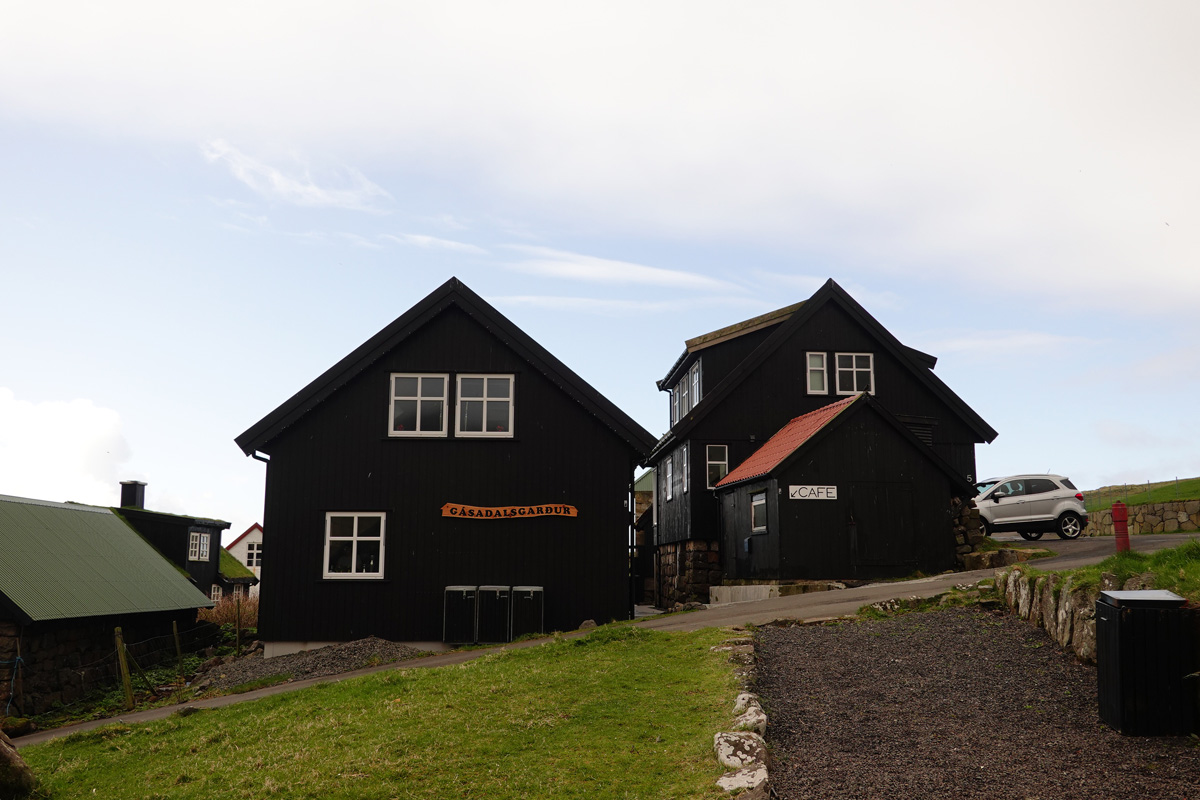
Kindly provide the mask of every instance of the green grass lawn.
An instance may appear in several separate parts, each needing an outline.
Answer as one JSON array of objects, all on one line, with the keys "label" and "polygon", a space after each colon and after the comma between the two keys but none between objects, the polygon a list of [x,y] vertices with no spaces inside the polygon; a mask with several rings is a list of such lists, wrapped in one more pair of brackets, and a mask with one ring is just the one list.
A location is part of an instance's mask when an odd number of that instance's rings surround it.
[{"label": "green grass lawn", "polygon": [[713,782],[722,772],[712,753],[712,734],[727,727],[737,683],[724,656],[708,650],[728,635],[712,629],[691,633],[664,633],[627,626],[607,626],[586,637],[490,654],[457,667],[396,670],[142,725],[112,725],[21,750],[42,783],[39,796],[63,800],[74,798],[439,798],[721,798]]},{"label": "green grass lawn", "polygon": [[1189,478],[1176,481],[1148,484],[1140,484],[1125,486],[1115,485],[1085,492],[1085,504],[1089,512],[1111,508],[1113,502],[1119,500],[1128,505],[1138,505],[1196,499],[1200,499],[1200,478]]},{"label": "green grass lawn", "polygon": [[[1101,573],[1108,572],[1115,574],[1119,584],[1123,584],[1128,578],[1148,572],[1156,573],[1154,588],[1172,591],[1195,603],[1200,602],[1200,541],[1190,540],[1177,547],[1160,550],[1150,554],[1129,551],[1118,553],[1096,564],[1056,573],[1063,576],[1074,575],[1073,588],[1086,588],[1099,585]],[[1023,569],[1033,574],[1041,574],[1036,568],[1023,565]]]}]

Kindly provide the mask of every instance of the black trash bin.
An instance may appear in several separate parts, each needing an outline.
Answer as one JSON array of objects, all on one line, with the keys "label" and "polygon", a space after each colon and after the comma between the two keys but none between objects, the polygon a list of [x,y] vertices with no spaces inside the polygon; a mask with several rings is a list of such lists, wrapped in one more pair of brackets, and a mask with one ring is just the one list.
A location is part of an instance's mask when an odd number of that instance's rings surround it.
[{"label": "black trash bin", "polygon": [[443,642],[453,644],[470,644],[476,641],[476,586],[455,585],[457,586],[446,586],[444,590],[444,617]]},{"label": "black trash bin", "polygon": [[524,635],[544,633],[544,599],[543,586],[514,586],[512,590],[512,638],[517,639]]},{"label": "black trash bin", "polygon": [[1164,590],[1103,591],[1096,602],[1098,697],[1101,721],[1125,735],[1185,735],[1199,730],[1198,681],[1187,676],[1200,670],[1200,659],[1197,655],[1199,615],[1197,609],[1183,608],[1185,598]]},{"label": "black trash bin", "polygon": [[508,643],[511,639],[511,592],[509,586],[480,586],[478,590],[477,603],[477,643],[482,644]]}]

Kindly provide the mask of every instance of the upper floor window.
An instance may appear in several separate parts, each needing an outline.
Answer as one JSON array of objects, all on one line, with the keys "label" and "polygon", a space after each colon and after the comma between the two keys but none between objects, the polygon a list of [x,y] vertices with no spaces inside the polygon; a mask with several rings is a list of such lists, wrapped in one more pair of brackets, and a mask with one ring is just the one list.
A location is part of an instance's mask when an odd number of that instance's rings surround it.
[{"label": "upper floor window", "polygon": [[699,360],[686,371],[671,391],[671,422],[672,426],[678,422],[693,408],[698,404],[701,398],[701,362]]},{"label": "upper floor window", "polygon": [[447,431],[447,422],[446,418],[448,374],[408,374],[398,373],[392,375],[391,409],[389,435],[398,437],[445,436]]},{"label": "upper floor window", "polygon": [[684,493],[688,492],[689,484],[689,474],[690,470],[689,455],[689,446],[686,442],[682,448],[682,464],[682,489]]},{"label": "upper floor window", "polygon": [[828,394],[827,373],[826,354],[822,352],[806,352],[807,386],[807,394]]},{"label": "upper floor window", "polygon": [[873,353],[835,353],[836,380],[837,394],[842,395],[851,395],[865,392],[874,395],[873,362]]},{"label": "upper floor window", "polygon": [[694,407],[698,404],[701,398],[701,382],[700,361],[697,361],[691,368],[690,372],[691,390],[691,406]]},{"label": "upper floor window", "polygon": [[728,474],[728,458],[727,445],[716,445],[708,444],[706,448],[707,474],[707,488],[714,488],[718,482]]},{"label": "upper floor window", "polygon": [[188,560],[193,561],[208,561],[210,554],[210,534],[193,531],[189,536],[189,541]]},{"label": "upper floor window", "polygon": [[668,501],[672,500],[673,494],[673,453],[665,460],[665,497]]},{"label": "upper floor window", "polygon": [[680,411],[681,415],[686,414],[691,407],[690,396],[690,379],[686,373],[678,385],[680,396]]},{"label": "upper floor window", "polygon": [[246,558],[246,567],[260,567],[262,562],[262,544],[258,542],[247,543]]},{"label": "upper floor window", "polygon": [[471,437],[513,437],[514,396],[514,375],[510,375],[458,375],[458,384],[456,424],[456,435]]},{"label": "upper floor window", "polygon": [[326,515],[326,527],[323,577],[328,579],[345,578],[382,578],[385,540],[385,514],[374,512],[331,512]]}]

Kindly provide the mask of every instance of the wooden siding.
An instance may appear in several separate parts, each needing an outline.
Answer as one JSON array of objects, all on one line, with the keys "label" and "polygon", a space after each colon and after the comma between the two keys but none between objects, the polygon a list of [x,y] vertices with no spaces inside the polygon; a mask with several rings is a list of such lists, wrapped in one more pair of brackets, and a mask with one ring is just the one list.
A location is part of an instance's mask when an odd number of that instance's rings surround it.
[{"label": "wooden siding", "polygon": [[[625,507],[637,455],[614,433],[457,306],[450,306],[317,406],[264,448],[270,454],[264,520],[264,560],[259,633],[268,641],[347,640],[373,635],[395,640],[439,640],[442,636],[443,589],[449,585],[543,585],[547,631],[575,629],[585,618],[603,622],[628,616],[627,545],[631,511]],[[515,375],[515,436],[510,439],[454,438],[452,416],[449,438],[388,438],[389,377],[392,372],[440,372],[453,373],[510,373]],[[384,579],[323,580],[325,514],[330,511],[386,512]],[[485,506],[568,504],[577,507],[579,516],[484,520],[441,517],[445,503]]]},{"label": "wooden siding", "polygon": [[[924,446],[907,438],[871,409],[864,409],[803,449],[772,476],[769,494],[777,503],[769,509],[769,535],[777,543],[760,549],[778,559],[767,563],[757,559],[737,558],[745,534],[749,529],[749,495],[761,487],[760,482],[739,486],[723,494],[723,511],[727,531],[724,543],[726,576],[734,579],[844,579],[904,576],[918,569],[929,573],[954,568],[954,542],[948,510],[953,492],[949,477],[920,450]],[[838,486],[838,500],[791,500],[786,496],[790,485]]]}]

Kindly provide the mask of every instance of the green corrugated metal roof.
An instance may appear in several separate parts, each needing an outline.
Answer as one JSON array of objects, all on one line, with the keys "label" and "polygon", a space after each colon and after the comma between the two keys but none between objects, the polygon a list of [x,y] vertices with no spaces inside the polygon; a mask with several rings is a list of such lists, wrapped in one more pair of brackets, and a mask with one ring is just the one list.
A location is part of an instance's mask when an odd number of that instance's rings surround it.
[{"label": "green corrugated metal roof", "polygon": [[225,548],[221,546],[219,554],[219,571],[226,579],[243,578],[255,578],[253,572],[235,557]]},{"label": "green corrugated metal roof", "polygon": [[654,483],[654,470],[648,470],[639,476],[634,483],[634,491],[653,491]]},{"label": "green corrugated metal roof", "polygon": [[0,592],[28,622],[58,619],[175,610],[212,606],[211,602],[135,531],[108,509],[82,505],[55,503],[0,495]]}]

